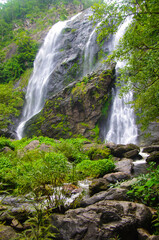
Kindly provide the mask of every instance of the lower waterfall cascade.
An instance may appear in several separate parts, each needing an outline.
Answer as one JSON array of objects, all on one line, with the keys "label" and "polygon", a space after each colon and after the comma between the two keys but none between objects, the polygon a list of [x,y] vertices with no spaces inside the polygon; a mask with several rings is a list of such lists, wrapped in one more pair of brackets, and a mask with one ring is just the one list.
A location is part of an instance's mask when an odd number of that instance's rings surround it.
[{"label": "lower waterfall cascade", "polygon": [[[110,115],[107,121],[106,127],[105,142],[112,142],[116,144],[125,144],[132,143],[136,144],[137,143],[138,133],[138,129],[135,120],[135,114],[131,104],[129,104],[133,99],[133,93],[134,92],[130,91],[121,98],[119,92],[120,94],[120,90],[118,88],[114,87],[112,90],[112,103],[110,111]],[[127,27],[130,23],[132,18],[131,17],[127,17],[123,24],[119,27],[114,37],[110,48],[111,51],[115,49],[118,44],[120,39],[124,34]],[[118,69],[123,67],[125,64],[125,62],[119,61],[117,61],[116,66],[116,75],[118,75]]]}]

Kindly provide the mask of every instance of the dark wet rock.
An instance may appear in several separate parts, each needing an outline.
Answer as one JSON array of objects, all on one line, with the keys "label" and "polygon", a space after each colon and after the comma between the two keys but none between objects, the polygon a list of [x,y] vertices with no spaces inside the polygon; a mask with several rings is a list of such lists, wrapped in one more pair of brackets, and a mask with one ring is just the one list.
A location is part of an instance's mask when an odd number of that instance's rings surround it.
[{"label": "dark wet rock", "polygon": [[108,211],[108,210],[104,212],[102,212],[100,219],[100,224],[103,225],[101,224],[106,224],[111,222],[120,221],[121,219],[121,218],[117,213],[113,211]]},{"label": "dark wet rock", "polygon": [[155,151],[153,152],[148,156],[146,160],[148,162],[146,163],[155,162],[157,164],[159,164],[159,151]]},{"label": "dark wet rock", "polygon": [[123,159],[120,161],[115,163],[116,166],[115,171],[123,172],[129,174],[131,174],[133,170],[133,160],[129,159],[125,159],[127,158]]},{"label": "dark wet rock", "polygon": [[136,240],[138,235],[137,229],[143,227],[148,228],[151,221],[152,215],[150,211],[147,207],[142,204],[133,203],[124,201],[112,201],[104,200],[89,206],[85,208],[80,208],[73,210],[69,210],[63,215],[52,215],[52,221],[53,225],[59,230],[59,235],[54,239],[67,240],[74,239],[78,240],[82,239],[95,240],[110,239],[118,236],[123,240]]},{"label": "dark wet rock", "polygon": [[137,149],[133,149],[135,150],[131,150],[125,153],[124,152],[124,157],[127,158],[134,159],[138,157],[139,155],[139,150]]},{"label": "dark wet rock", "polygon": [[147,162],[146,164],[146,161],[143,162],[142,160],[140,164],[140,161],[138,161],[137,165],[134,161],[133,164],[134,164],[133,171],[133,176],[139,176],[141,174],[145,174],[149,171],[147,170],[149,166]]},{"label": "dark wet rock", "polygon": [[[125,145],[121,144],[118,144],[114,146],[113,145],[111,146],[110,147],[111,150],[113,155],[116,157],[122,158],[126,156],[124,155],[128,152],[130,152],[129,154],[132,155],[130,154],[134,155],[135,154],[136,156],[138,150],[138,154],[140,150],[138,146],[134,144],[129,144]],[[129,151],[133,151],[131,150],[135,150],[137,151],[131,152]]]},{"label": "dark wet rock", "polygon": [[95,194],[96,193],[101,192],[99,191],[103,191],[107,189],[108,189],[109,183],[106,179],[102,178],[97,178],[99,179],[93,179],[93,180],[89,187],[89,193],[91,196]]},{"label": "dark wet rock", "polygon": [[[139,128],[139,144],[142,146],[148,146],[155,145],[159,145],[159,122],[151,122],[147,128],[146,131],[143,132],[142,130],[141,132]],[[147,136],[147,134],[150,136],[146,137],[145,138],[145,133]]]},{"label": "dark wet rock", "polygon": [[143,228],[139,228],[138,230],[137,228],[138,234],[138,240],[159,240],[159,234],[158,236],[156,235],[151,235],[148,231]]},{"label": "dark wet rock", "polygon": [[102,177],[105,179],[109,182],[112,183],[121,182],[119,181],[127,180],[131,178],[131,175],[127,173],[123,172],[118,172],[114,173],[106,174],[106,175]]},{"label": "dark wet rock", "polygon": [[159,145],[150,145],[152,146],[148,146],[143,148],[143,152],[145,152],[150,153],[155,151],[159,151]]},{"label": "dark wet rock", "polygon": [[13,138],[14,140],[15,136],[15,133],[10,129],[6,128],[4,129],[0,129],[0,136],[8,138]]},{"label": "dark wet rock", "polygon": [[1,212],[0,219],[0,221],[4,222],[8,224],[11,224],[14,219],[20,223],[22,223],[27,220],[31,213],[36,210],[35,209],[34,206],[32,202],[24,198],[21,198],[9,196],[1,199],[1,203],[4,205],[2,205],[5,211]]},{"label": "dark wet rock", "polygon": [[138,240],[147,240],[148,239],[150,235],[148,231],[142,228],[138,228],[137,230],[138,234]]},{"label": "dark wet rock", "polygon": [[86,207],[100,201],[105,200],[115,200],[124,201],[128,201],[129,199],[126,193],[127,193],[127,189],[113,188],[106,191],[103,191],[93,195],[92,197],[88,198],[82,200],[79,204],[80,207]]}]

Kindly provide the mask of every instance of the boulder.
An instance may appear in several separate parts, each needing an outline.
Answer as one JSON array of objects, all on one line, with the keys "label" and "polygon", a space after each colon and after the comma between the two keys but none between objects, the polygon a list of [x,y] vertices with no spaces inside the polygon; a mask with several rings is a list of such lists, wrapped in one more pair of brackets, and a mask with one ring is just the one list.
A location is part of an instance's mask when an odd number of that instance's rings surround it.
[{"label": "boulder", "polygon": [[47,145],[43,143],[42,143],[39,148],[41,151],[47,152],[51,150],[51,145]]},{"label": "boulder", "polygon": [[12,227],[8,226],[7,226],[0,224],[0,240],[10,240],[15,238],[17,234]]},{"label": "boulder", "polygon": [[146,230],[142,228],[138,228],[140,229],[137,229],[138,233],[138,240],[159,240],[159,234],[158,236],[156,235],[150,235],[150,233]]},{"label": "boulder", "polygon": [[150,145],[152,146],[148,146],[143,148],[143,152],[145,152],[150,153],[155,151],[159,151],[159,145]]},{"label": "boulder", "polygon": [[124,188],[128,190],[132,187],[130,186],[134,184],[137,182],[137,178],[134,178],[128,181],[126,181],[120,184],[120,188]]},{"label": "boulder", "polygon": [[159,152],[157,151],[152,152],[149,156],[148,156],[146,160],[148,163],[152,162],[156,162],[154,163],[159,164]]},{"label": "boulder", "polygon": [[12,151],[12,149],[6,146],[7,147],[5,147],[2,149],[1,150],[2,152],[7,153]]},{"label": "boulder", "polygon": [[131,175],[127,173],[123,172],[118,172],[114,173],[106,174],[106,175],[102,177],[105,179],[110,183],[114,183],[119,182],[125,180],[127,180],[131,178]]},{"label": "boulder", "polygon": [[115,188],[113,188],[106,191],[103,191],[93,195],[94,196],[81,200],[81,202],[79,204],[80,207],[86,207],[93,204],[97,202],[99,202],[103,200],[113,200],[124,201],[128,201],[129,199],[126,193],[127,193],[127,189]]},{"label": "boulder", "polygon": [[131,150],[123,154],[124,157],[127,158],[134,159],[138,157],[140,157],[139,152],[139,150],[138,149],[134,149],[132,150]]},{"label": "boulder", "polygon": [[89,193],[91,196],[95,194],[96,193],[101,192],[99,191],[103,191],[107,189],[108,189],[109,183],[106,179],[102,178],[97,178],[99,179],[93,179],[93,180],[89,187]]},{"label": "boulder", "polygon": [[115,171],[122,172],[129,174],[131,174],[133,170],[133,160],[129,159],[125,159],[127,158],[123,159],[120,161],[115,163],[116,166]]},{"label": "boulder", "polygon": [[29,144],[24,147],[24,151],[28,151],[27,150],[29,151],[34,149],[38,147],[40,143],[39,142],[38,140],[34,140],[29,143]]},{"label": "boulder", "polygon": [[152,215],[148,207],[144,205],[130,202],[122,201],[114,201],[104,200],[84,208],[72,209],[67,211],[64,215],[60,214],[56,214],[52,215],[52,223],[58,230],[58,234],[54,239],[67,240],[73,239],[80,240],[98,240],[109,239],[117,237],[117,236],[123,240],[134,240],[138,239],[138,235],[137,228],[143,228],[147,229],[151,222]]},{"label": "boulder", "polygon": [[[137,145],[133,144],[129,144],[125,145],[121,144],[117,144],[117,145],[110,147],[113,155],[116,157],[123,158],[127,152],[130,152],[129,154],[134,156],[135,154],[136,156],[137,152],[138,151],[139,154],[140,149]],[[132,152],[129,151],[133,151],[131,150],[136,150],[137,151]]]}]

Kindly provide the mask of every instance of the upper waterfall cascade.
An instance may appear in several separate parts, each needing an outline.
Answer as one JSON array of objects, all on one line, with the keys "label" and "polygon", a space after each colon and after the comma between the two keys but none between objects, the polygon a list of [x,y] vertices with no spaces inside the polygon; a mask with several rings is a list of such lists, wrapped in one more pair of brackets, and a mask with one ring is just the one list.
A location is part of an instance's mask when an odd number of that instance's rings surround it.
[{"label": "upper waterfall cascade", "polygon": [[[93,13],[90,9],[88,9],[76,15],[69,20],[63,22],[59,22],[54,25],[53,26],[46,37],[43,44],[38,53],[34,62],[34,68],[32,76],[29,81],[25,98],[25,103],[20,123],[16,131],[18,139],[21,139],[24,135],[25,128],[29,121],[31,119],[43,109],[45,103],[45,99],[49,96],[49,90],[51,93],[51,95],[62,89],[65,85],[64,83],[68,68],[68,73],[75,62],[77,62],[81,69],[81,76],[85,75],[92,71],[93,60],[99,51],[99,47],[96,41],[96,26],[93,29],[92,22],[88,20],[89,16]],[[79,80],[80,75],[79,73],[78,78]]]},{"label": "upper waterfall cascade", "polygon": [[38,53],[34,62],[34,69],[27,88],[27,92],[25,98],[26,102],[22,113],[22,117],[19,125],[16,131],[17,135],[17,138],[20,139],[23,137],[23,133],[26,122],[28,121],[34,116],[41,111],[44,105],[47,92],[47,88],[50,76],[58,64],[57,60],[61,53],[60,50],[63,44],[61,40],[63,36],[62,37],[62,32],[66,27],[69,22],[72,21],[80,15],[80,13],[69,19],[71,20],[57,22],[50,30],[46,37],[44,42]]},{"label": "upper waterfall cascade", "polygon": [[[112,100],[112,105],[109,118],[108,117],[108,122],[107,126],[108,130],[106,131],[105,142],[113,142],[117,144],[137,143],[138,131],[135,121],[135,115],[133,109],[131,108],[131,104],[127,104],[133,100],[133,95],[132,91],[131,91],[121,98],[120,96],[119,98],[119,89],[114,88],[112,94],[113,99]],[[127,27],[130,23],[132,18],[131,17],[127,17],[124,23],[120,26],[119,27],[117,32],[113,38],[113,40],[110,47],[110,51],[114,50],[118,44],[120,39],[123,35],[124,34]],[[116,72],[117,74],[119,68],[124,67],[125,63],[126,62],[118,61],[116,65]]]},{"label": "upper waterfall cascade", "polygon": [[98,46],[96,42],[97,36],[96,30],[97,28],[101,23],[100,21],[95,28],[94,26],[94,28],[90,35],[85,47],[84,55],[84,59],[83,76],[85,76],[87,74],[91,73],[91,71],[93,71],[95,67],[95,59],[96,49],[94,49],[98,47]]}]

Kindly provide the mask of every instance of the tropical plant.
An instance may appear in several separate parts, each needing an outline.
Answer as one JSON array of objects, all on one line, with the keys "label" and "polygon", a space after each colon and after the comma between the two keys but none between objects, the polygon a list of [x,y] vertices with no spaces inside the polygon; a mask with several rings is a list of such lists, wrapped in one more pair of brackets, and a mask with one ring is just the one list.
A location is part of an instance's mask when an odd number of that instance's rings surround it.
[{"label": "tropical plant", "polygon": [[82,178],[91,177],[101,177],[107,173],[114,171],[115,165],[113,161],[110,156],[110,158],[108,159],[102,159],[94,161],[89,160],[85,160],[78,164],[77,164],[76,168],[76,172],[79,176],[79,178],[84,179]]},{"label": "tropical plant", "polygon": [[148,170],[150,171],[145,175],[143,175],[139,176],[137,182],[131,186],[131,190],[127,193],[130,198],[135,199],[149,206],[157,207],[158,206],[159,194],[159,166],[156,167],[155,168],[153,163],[151,163],[151,165]]}]

